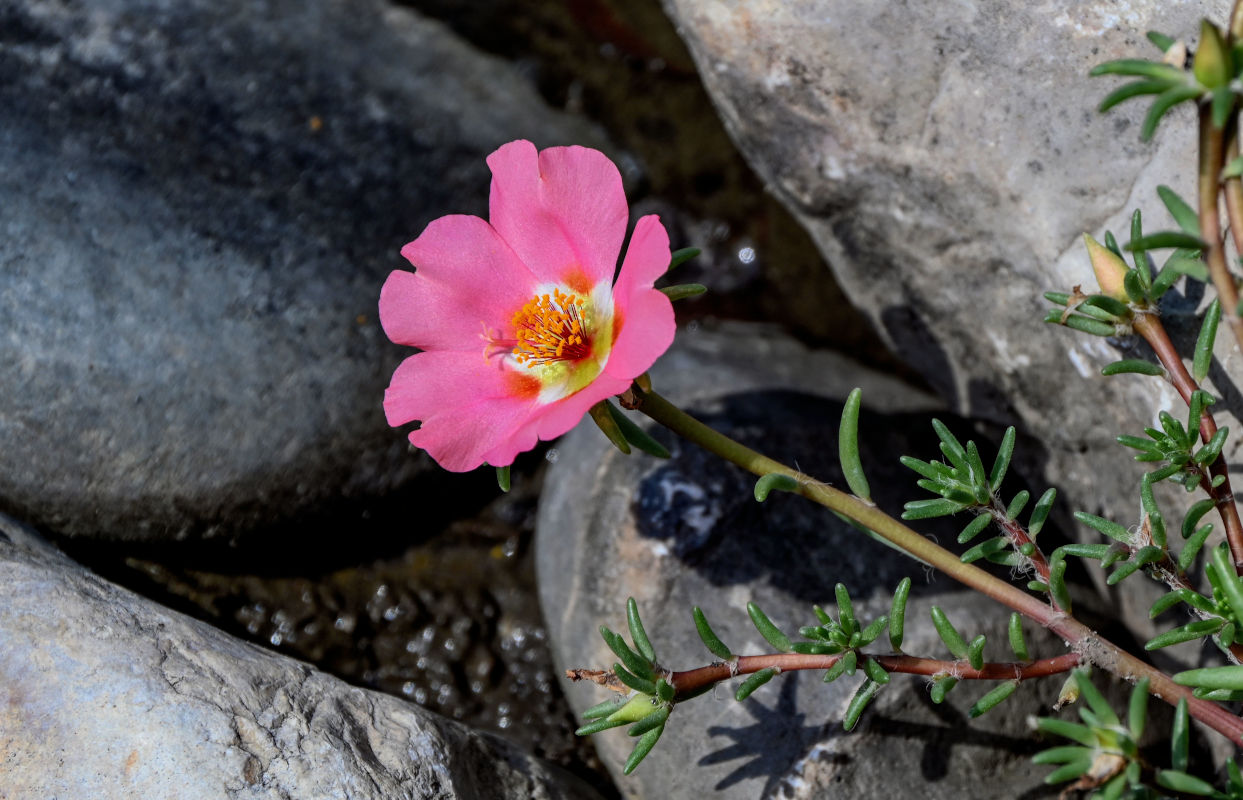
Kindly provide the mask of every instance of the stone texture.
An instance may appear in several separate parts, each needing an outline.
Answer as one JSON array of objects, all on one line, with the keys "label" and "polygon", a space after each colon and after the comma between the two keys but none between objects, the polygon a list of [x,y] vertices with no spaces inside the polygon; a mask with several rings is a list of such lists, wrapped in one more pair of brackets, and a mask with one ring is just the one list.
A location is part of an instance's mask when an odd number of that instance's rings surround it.
[{"label": "stone texture", "polygon": [[[1141,471],[1112,440],[1119,433],[1140,433],[1163,408],[1185,416],[1185,407],[1165,382],[1132,376],[1102,379],[1098,368],[1121,357],[1144,357],[1147,346],[1080,335],[1039,321],[1046,306],[1041,292],[1093,284],[1080,233],[1113,229],[1126,241],[1130,211],[1142,206],[1149,231],[1175,227],[1155,196],[1155,186],[1166,182],[1186,197],[1193,197],[1195,129],[1188,107],[1172,115],[1149,146],[1138,142],[1138,125],[1147,103],[1127,104],[1102,117],[1094,108],[1119,80],[1085,78],[1091,66],[1113,58],[1156,54],[1143,35],[1149,29],[1192,39],[1201,16],[1224,19],[1226,2],[1110,2],[862,4],[832,0],[787,4],[753,0],[666,0],[665,5],[689,47],[730,132],[755,168],[810,231],[852,300],[866,312],[897,352],[924,375],[958,413],[1018,427],[1047,448],[1043,479],[1057,486],[1066,505],[1135,524]],[[1241,366],[1229,335],[1220,336],[1211,385],[1220,398],[1219,421],[1238,429],[1239,391],[1224,372]],[[1188,317],[1203,295],[1172,293],[1163,313],[1189,354],[1196,327]],[[1237,436],[1227,446],[1228,461],[1238,461]]]},{"label": "stone texture", "polygon": [[[914,579],[905,650],[911,654],[947,657],[928,619],[928,605],[940,605],[966,635],[988,634],[990,660],[1007,660],[1004,610],[854,531],[826,511],[795,497],[773,494],[762,507],[752,499],[752,477],[692,446],[666,438],[674,454],[670,461],[620,455],[586,424],[558,444],[556,461],[547,478],[536,534],[541,597],[555,653],[565,667],[607,668],[615,660],[596,633],[599,624],[625,630],[625,597],[635,596],[664,667],[685,670],[715,660],[697,640],[689,613],[698,604],[726,643],[740,654],[772,652],[748,621],[745,603],[754,600],[787,632],[813,622],[812,603],[831,604],[835,582],[848,584],[861,618],[887,613],[890,594],[903,575]],[[849,737],[839,724],[859,678],[823,685],[820,673],[780,676],[745,703],[735,703],[728,687],[677,708],[656,751],[628,778],[619,774],[634,740],[615,730],[596,736],[597,747],[626,797],[680,797],[711,790],[714,797],[883,797],[916,793],[927,798],[993,798],[1002,785],[1015,796],[1039,786],[1043,772],[1027,760],[1039,747],[1031,738],[1025,717],[1045,710],[1061,681],[1044,682],[1025,688],[1001,709],[968,725],[965,711],[986,689],[981,685],[961,685],[943,706],[931,704],[923,680],[897,675]],[[864,386],[863,458],[876,499],[886,509],[919,495],[914,475],[897,464],[898,454],[936,451],[928,416],[938,405],[928,397],[832,354],[809,352],[769,331],[742,325],[686,332],[653,373],[655,387],[726,433],[839,486],[836,439],[841,398],[855,385]],[[566,693],[579,711],[603,699],[598,686],[570,684]],[[945,543],[961,528],[961,520],[925,528]],[[1034,652],[1041,656],[1061,653],[1060,646],[1028,634]],[[938,413],[966,436],[970,426]],[[884,637],[873,649],[888,651]]]},{"label": "stone texture", "polygon": [[405,265],[397,251],[433,218],[449,212],[485,213],[489,175],[482,157],[504,141],[527,136],[542,146],[574,142],[602,146],[599,132],[549,108],[515,68],[465,47],[443,27],[380,0],[243,2],[104,0],[72,4],[0,0],[0,315],[6,320],[0,355],[5,387],[0,407],[0,508],[58,533],[140,539],[237,535],[261,525],[352,509],[386,494],[432,466],[385,425],[380,403],[391,372],[404,353],[385,339],[375,314],[379,288],[388,271]]},{"label": "stone texture", "polygon": [[572,798],[597,796],[577,780],[524,753],[517,745],[452,722],[397,698],[349,686],[302,663],[261,650],[125,591],[78,567],[7,518],[0,518],[0,578],[6,598],[0,613],[0,798],[60,797],[65,798],[355,798]]}]

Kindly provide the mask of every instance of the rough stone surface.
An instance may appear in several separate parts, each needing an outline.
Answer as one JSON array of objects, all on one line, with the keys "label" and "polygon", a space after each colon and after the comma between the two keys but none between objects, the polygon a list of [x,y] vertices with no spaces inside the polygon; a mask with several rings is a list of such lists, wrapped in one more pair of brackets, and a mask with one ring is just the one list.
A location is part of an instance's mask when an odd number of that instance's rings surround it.
[{"label": "rough stone surface", "polygon": [[138,597],[83,570],[6,518],[0,518],[0,580],[6,595],[0,613],[0,798],[60,797],[65,798],[360,798],[570,798],[597,796],[583,784],[499,738],[474,731],[397,698],[349,686],[296,661],[267,652]]},{"label": "rough stone surface", "polygon": [[[537,529],[537,564],[542,601],[555,653],[565,667],[607,668],[615,660],[595,631],[601,623],[624,631],[626,596],[635,596],[664,667],[685,670],[715,660],[698,641],[689,615],[699,604],[724,642],[741,654],[772,652],[747,619],[746,602],[755,601],[787,632],[814,622],[811,605],[833,603],[833,585],[841,581],[852,590],[857,614],[868,619],[888,611],[890,593],[904,575],[914,578],[904,651],[919,655],[948,658],[928,620],[928,605],[940,605],[966,635],[988,634],[990,660],[1006,660],[1005,611],[854,531],[827,512],[796,497],[772,495],[762,507],[752,497],[753,478],[690,445],[666,439],[674,454],[670,461],[621,456],[594,430],[584,425],[558,444],[556,461],[548,476]],[[961,685],[941,707],[931,704],[923,680],[897,675],[849,737],[840,726],[858,677],[824,686],[819,673],[779,677],[743,704],[733,701],[730,688],[678,707],[656,751],[628,778],[619,775],[634,740],[615,730],[596,736],[598,749],[627,797],[682,797],[712,789],[714,797],[883,797],[915,793],[927,798],[994,798],[1002,785],[1015,796],[1040,786],[1042,771],[1027,760],[1035,749],[1025,717],[1045,709],[1060,680],[1025,688],[998,711],[968,725],[965,710],[986,690],[980,685]],[[688,331],[653,373],[656,388],[697,412],[707,423],[836,485],[841,483],[835,446],[841,398],[856,384],[864,387],[863,457],[877,502],[886,509],[917,495],[913,475],[896,464],[898,454],[936,449],[927,418],[937,403],[890,379],[876,376],[837,356],[812,352],[748,326],[729,326],[723,331]],[[602,690],[593,685],[569,685],[566,693],[579,710],[602,700]],[[927,528],[943,542],[953,538],[962,521]],[[1028,634],[1037,655],[1056,655],[1061,647]],[[970,428],[939,413],[967,436]],[[884,637],[874,650],[889,651]]]},{"label": "rough stone surface", "polygon": [[[1098,369],[1116,358],[1146,356],[1144,343],[1108,341],[1043,324],[1044,292],[1094,284],[1079,235],[1110,228],[1126,241],[1130,211],[1142,206],[1149,231],[1175,227],[1154,194],[1161,182],[1193,197],[1195,127],[1188,107],[1170,116],[1152,144],[1139,143],[1138,128],[1147,103],[1128,103],[1102,117],[1094,109],[1118,79],[1086,79],[1090,67],[1109,59],[1157,54],[1143,34],[1151,29],[1190,39],[1197,35],[1200,16],[1222,20],[1230,8],[1226,2],[1107,2],[866,4],[837,0],[782,4],[758,0],[666,0],[665,5],[697,61],[701,75],[737,143],[760,174],[814,236],[845,289],[892,345],[960,414],[1018,427],[1048,448],[1045,479],[1058,487],[1067,505],[1135,525],[1141,471],[1112,440],[1119,433],[1140,433],[1163,408],[1185,416],[1185,408],[1168,383],[1134,376],[1102,378]],[[1203,295],[1171,293],[1163,311],[1168,325],[1189,354],[1196,328],[1188,318]],[[1209,383],[1220,398],[1219,420],[1237,430],[1241,394],[1216,364]],[[1229,335],[1222,333],[1216,353],[1225,369],[1240,367]],[[1226,453],[1237,462],[1237,436]]]},{"label": "rough stone surface", "polygon": [[0,508],[58,533],[137,539],[237,535],[264,523],[327,511],[382,496],[432,465],[385,425],[379,399],[403,350],[388,343],[375,318],[379,287],[389,270],[403,266],[398,249],[441,213],[484,213],[489,176],[482,157],[503,142],[525,136],[544,146],[574,142],[603,146],[597,130],[548,108],[514,67],[472,51],[441,26],[379,0],[243,2],[104,0],[71,4],[0,0],[0,318],[0,372],[6,376],[0,415]]}]

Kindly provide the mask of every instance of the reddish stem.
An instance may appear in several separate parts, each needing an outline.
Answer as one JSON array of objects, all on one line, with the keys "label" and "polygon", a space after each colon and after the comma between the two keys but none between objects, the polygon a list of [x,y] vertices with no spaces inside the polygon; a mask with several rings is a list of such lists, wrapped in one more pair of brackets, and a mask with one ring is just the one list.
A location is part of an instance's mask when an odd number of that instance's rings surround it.
[{"label": "reddish stem", "polygon": [[[860,662],[871,657],[888,672],[931,676],[948,675],[965,680],[1024,680],[1067,672],[1082,663],[1082,657],[1078,653],[1070,652],[1057,657],[1030,662],[986,663],[978,670],[963,661],[950,661],[915,657],[906,655],[879,655],[857,654]],[[827,670],[842,658],[844,654],[826,655],[785,654],[739,656],[732,666],[729,662],[718,662],[692,670],[672,673],[667,680],[681,695],[740,675],[751,674],[767,668],[776,668],[783,672],[806,670]]]},{"label": "reddish stem", "polygon": [[[1135,319],[1134,330],[1144,338],[1152,348],[1166,370],[1170,381],[1186,403],[1190,404],[1192,394],[1201,388],[1189,373],[1159,318],[1152,314],[1141,314]],[[1243,575],[1243,528],[1234,499],[1224,457],[1218,457],[1209,468],[1212,478],[1225,477],[1220,485],[1214,488],[1210,476],[1201,476],[1201,488],[1214,500],[1225,529],[1225,534],[1237,572]],[[1218,430],[1212,413],[1206,408],[1201,415],[1200,434],[1202,440],[1207,443]]]}]

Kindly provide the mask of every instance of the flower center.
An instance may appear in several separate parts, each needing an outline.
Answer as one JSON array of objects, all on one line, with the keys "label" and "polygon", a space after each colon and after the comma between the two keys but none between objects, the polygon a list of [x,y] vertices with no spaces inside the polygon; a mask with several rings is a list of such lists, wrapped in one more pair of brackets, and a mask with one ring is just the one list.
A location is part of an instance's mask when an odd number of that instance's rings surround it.
[{"label": "flower center", "polygon": [[552,295],[544,294],[536,296],[515,313],[512,322],[515,328],[517,342],[512,351],[517,362],[526,366],[536,366],[562,361],[575,361],[591,355],[591,340],[586,330],[585,301],[574,294],[567,294],[555,288]]}]

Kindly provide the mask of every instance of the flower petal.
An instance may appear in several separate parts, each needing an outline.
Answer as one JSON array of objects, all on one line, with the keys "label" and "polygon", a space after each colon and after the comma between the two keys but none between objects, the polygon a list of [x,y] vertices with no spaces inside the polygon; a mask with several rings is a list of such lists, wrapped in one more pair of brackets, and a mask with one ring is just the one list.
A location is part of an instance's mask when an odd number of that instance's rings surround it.
[{"label": "flower petal", "polygon": [[667,270],[670,259],[668,234],[656,215],[640,218],[632,237],[617,282],[613,288],[614,302],[614,343],[605,366],[605,372],[614,377],[629,380],[643,373],[668,349],[674,339],[676,328],[672,304],[667,296],[652,287],[655,280]]},{"label": "flower petal", "polygon": [[620,175],[615,165],[601,152],[579,146],[550,148],[537,153],[532,143],[521,140],[505,144],[486,159],[493,174],[490,197],[490,221],[496,230],[541,281],[561,284],[583,294],[602,281],[611,282],[627,227],[628,211]]},{"label": "flower petal", "polygon": [[433,220],[418,238],[402,248],[402,254],[417,268],[417,272],[394,271],[382,287],[379,308],[381,324],[392,341],[426,349],[483,350],[483,324],[495,329],[507,324],[513,313],[533,295],[538,281],[488,223],[474,216],[452,215]]},{"label": "flower petal", "polygon": [[[531,419],[538,407],[539,381],[531,377],[477,357],[446,351],[429,351],[413,355],[400,364],[385,394],[384,408],[389,425],[395,426],[421,419],[422,426],[408,436],[412,444],[425,450],[446,470],[461,472],[476,468],[486,460],[486,454],[508,440]],[[501,467],[513,460],[508,460],[494,464]]]},{"label": "flower petal", "polygon": [[546,441],[557,438],[577,425],[592,406],[604,399],[624,392],[631,384],[630,379],[621,379],[602,373],[597,379],[579,392],[544,406],[519,430],[500,446],[486,454],[485,459],[492,464],[504,464],[511,463],[516,454],[534,448],[537,439]]}]

